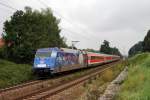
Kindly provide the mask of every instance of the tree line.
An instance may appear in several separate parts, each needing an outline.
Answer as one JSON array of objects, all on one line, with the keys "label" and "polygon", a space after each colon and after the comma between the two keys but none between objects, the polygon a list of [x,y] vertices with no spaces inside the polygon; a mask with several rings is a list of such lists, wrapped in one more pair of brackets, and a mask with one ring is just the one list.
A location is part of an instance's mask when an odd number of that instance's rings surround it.
[{"label": "tree line", "polygon": [[128,53],[130,57],[131,56],[132,56],[139,53],[144,52],[150,52],[150,29],[147,33],[147,34],[144,39],[143,41],[140,41],[134,45],[130,48]]}]

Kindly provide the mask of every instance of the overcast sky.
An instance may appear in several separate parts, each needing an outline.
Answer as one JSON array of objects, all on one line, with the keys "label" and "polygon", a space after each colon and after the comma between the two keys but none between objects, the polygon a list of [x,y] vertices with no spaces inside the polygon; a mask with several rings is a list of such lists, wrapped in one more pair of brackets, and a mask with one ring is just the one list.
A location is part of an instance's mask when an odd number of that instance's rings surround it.
[{"label": "overcast sky", "polygon": [[[115,46],[118,47],[123,54],[127,54],[129,48],[139,41],[143,40],[143,39],[146,34],[146,33],[150,27],[150,0],[0,0],[0,3],[2,3],[10,6],[16,9],[24,9],[25,6],[29,6],[35,9],[47,8],[48,5],[52,10],[53,10],[56,17],[61,19],[60,27],[62,30],[60,35],[66,37],[68,46],[69,45],[71,45],[71,41],[81,41],[75,45],[78,46],[76,47],[83,49],[88,48],[99,49],[100,44],[102,44],[103,40],[107,40],[111,42],[111,46]],[[2,5],[0,5],[0,32],[4,31],[3,30],[3,22],[8,19],[10,19],[10,16],[16,11],[14,10],[6,7]]]}]

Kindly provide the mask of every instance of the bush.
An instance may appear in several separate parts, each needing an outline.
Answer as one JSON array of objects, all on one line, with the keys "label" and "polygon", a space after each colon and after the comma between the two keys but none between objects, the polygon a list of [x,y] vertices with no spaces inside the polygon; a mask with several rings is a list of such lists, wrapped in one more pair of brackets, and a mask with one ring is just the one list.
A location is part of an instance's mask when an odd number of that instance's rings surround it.
[{"label": "bush", "polygon": [[34,79],[34,77],[32,75],[32,66],[25,64],[16,64],[8,61],[2,60],[0,58],[0,88],[4,88],[10,86],[18,84],[29,80]]},{"label": "bush", "polygon": [[109,70],[106,70],[102,76],[103,81],[108,82],[112,80],[113,78],[113,73],[112,69],[107,69]]}]

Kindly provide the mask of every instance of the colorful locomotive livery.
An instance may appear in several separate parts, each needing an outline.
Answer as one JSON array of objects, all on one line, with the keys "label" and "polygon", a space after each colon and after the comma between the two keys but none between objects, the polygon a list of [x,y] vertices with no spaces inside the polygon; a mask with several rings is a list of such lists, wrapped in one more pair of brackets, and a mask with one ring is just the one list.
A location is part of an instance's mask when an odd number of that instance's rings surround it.
[{"label": "colorful locomotive livery", "polygon": [[78,64],[78,55],[77,54],[62,52],[58,52],[56,58],[56,66],[60,66],[71,65]]},{"label": "colorful locomotive livery", "polygon": [[48,48],[38,49],[36,52],[36,54],[34,60],[34,64],[33,68],[34,72],[38,74],[49,73],[57,73],[71,70],[76,69],[78,69],[86,67],[90,67],[100,65],[102,64],[111,62],[116,61],[120,59],[120,57],[115,55],[102,54],[98,53],[94,53],[80,50],[76,50],[64,48],[60,48],[54,47],[56,48]]}]

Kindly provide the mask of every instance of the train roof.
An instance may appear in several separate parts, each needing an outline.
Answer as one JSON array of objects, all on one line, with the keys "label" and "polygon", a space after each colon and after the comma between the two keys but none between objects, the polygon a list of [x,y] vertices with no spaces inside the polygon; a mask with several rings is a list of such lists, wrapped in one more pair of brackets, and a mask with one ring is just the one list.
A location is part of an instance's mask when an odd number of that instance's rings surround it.
[{"label": "train roof", "polygon": [[45,52],[52,51],[53,50],[58,51],[60,50],[56,47],[52,48],[43,48],[37,49],[37,52]]},{"label": "train roof", "polygon": [[117,56],[119,55],[114,55],[101,53],[97,53],[91,52],[86,52],[91,55],[95,55],[108,56]]},{"label": "train roof", "polygon": [[[52,47],[54,48],[41,48],[36,51],[39,52],[49,52],[54,50],[55,51],[59,51],[71,53],[76,53],[77,55],[80,51],[81,50],[77,50],[65,48]],[[87,54],[91,55],[95,55],[108,56],[116,56],[117,58],[117,55],[113,55],[101,53],[98,53],[90,52],[84,51],[88,53]]]},{"label": "train roof", "polygon": [[71,53],[79,53],[79,50],[75,50],[66,48],[61,48],[56,47],[52,48],[43,48],[37,49],[37,52],[49,52],[54,50],[55,51],[61,51]]},{"label": "train roof", "polygon": [[62,51],[70,53],[79,53],[79,50],[70,49],[66,48],[60,48],[61,50]]}]

